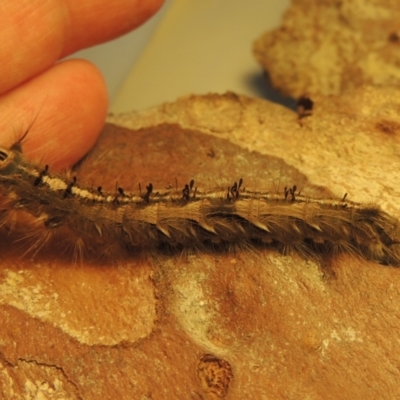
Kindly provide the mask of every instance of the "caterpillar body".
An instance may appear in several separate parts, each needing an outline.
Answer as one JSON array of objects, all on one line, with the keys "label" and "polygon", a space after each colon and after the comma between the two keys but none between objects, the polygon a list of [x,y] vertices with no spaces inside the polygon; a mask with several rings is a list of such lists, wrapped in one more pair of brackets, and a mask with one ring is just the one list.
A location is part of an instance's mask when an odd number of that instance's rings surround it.
[{"label": "caterpillar body", "polygon": [[130,253],[145,249],[197,247],[202,246],[210,248],[240,244],[263,246],[276,246],[284,250],[295,249],[305,253],[348,251],[385,264],[398,265],[400,261],[399,246],[400,229],[397,220],[375,205],[364,205],[347,200],[346,195],[341,199],[325,199],[305,196],[298,192],[296,186],[286,188],[280,193],[252,191],[245,188],[241,179],[224,188],[200,190],[192,180],[180,190],[174,189],[158,191],[150,184],[134,193],[129,193],[120,188],[114,193],[104,193],[100,187],[94,189],[80,187],[75,178],[50,173],[47,166],[41,167],[31,163],[24,158],[19,143],[8,149],[0,148],[0,191],[3,197],[1,208],[4,226],[13,227],[17,213],[29,215],[21,235],[30,242],[29,250],[36,252],[55,238],[67,249],[71,248],[78,257],[86,252],[119,253]]}]

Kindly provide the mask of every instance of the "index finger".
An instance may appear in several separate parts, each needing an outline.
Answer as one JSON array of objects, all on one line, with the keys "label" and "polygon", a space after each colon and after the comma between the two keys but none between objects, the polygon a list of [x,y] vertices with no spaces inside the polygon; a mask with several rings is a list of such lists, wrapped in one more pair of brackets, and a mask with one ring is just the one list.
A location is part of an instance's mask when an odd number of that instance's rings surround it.
[{"label": "index finger", "polygon": [[2,0],[0,6],[0,55],[2,62],[2,76],[7,78],[0,80],[0,94],[5,92],[52,66],[56,61],[80,49],[106,41],[119,36],[133,29],[143,23],[162,5],[163,0],[115,0],[108,2],[101,0],[51,0],[47,1],[39,0]]}]

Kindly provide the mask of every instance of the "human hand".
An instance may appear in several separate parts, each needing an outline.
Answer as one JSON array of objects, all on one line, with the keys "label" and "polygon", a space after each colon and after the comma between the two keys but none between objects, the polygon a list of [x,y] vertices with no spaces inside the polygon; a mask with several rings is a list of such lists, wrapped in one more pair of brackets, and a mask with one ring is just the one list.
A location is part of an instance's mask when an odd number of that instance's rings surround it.
[{"label": "human hand", "polygon": [[110,3],[99,0],[2,0],[0,7],[0,56],[2,68],[2,78],[0,82],[0,124],[1,134],[0,145],[7,148],[19,140],[29,128],[29,131],[22,143],[24,153],[27,157],[50,164],[52,168],[63,169],[70,167],[84,155],[93,146],[103,126],[108,104],[106,87],[102,76],[95,66],[83,60],[70,60],[57,63],[58,60],[78,50],[111,40],[139,26],[157,11],[164,0],[114,0]]}]

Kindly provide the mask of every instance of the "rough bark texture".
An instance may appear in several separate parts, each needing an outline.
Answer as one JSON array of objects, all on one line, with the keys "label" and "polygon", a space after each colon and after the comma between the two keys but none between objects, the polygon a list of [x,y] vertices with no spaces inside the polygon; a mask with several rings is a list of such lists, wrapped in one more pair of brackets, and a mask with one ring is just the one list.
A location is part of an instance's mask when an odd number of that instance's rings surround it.
[{"label": "rough bark texture", "polygon": [[298,97],[304,94],[338,94],[365,84],[391,86],[400,86],[400,51],[400,32],[399,28],[400,4],[397,0],[293,0],[285,15],[280,27],[265,33],[254,43],[253,51],[258,61],[268,73],[272,85],[286,95]]},{"label": "rough bark texture", "polygon": [[[244,249],[234,252],[163,255],[142,255],[106,265],[97,265],[93,259],[75,266],[50,251],[30,259],[17,257],[19,250],[4,237],[1,244],[0,293],[0,398],[87,399],[220,399],[351,399],[400,398],[400,344],[398,337],[400,310],[400,270],[345,255],[319,261],[306,259],[296,255],[285,256],[272,249]],[[116,182],[126,190],[152,182],[159,187],[184,183],[193,178],[200,184],[230,183],[242,176],[248,186],[275,187],[296,184],[314,194],[333,193],[341,197],[346,191],[354,201],[376,202],[395,216],[400,216],[398,174],[400,163],[400,97],[398,91],[366,88],[338,98],[315,97],[315,113],[299,122],[295,113],[274,104],[229,93],[225,95],[192,96],[143,112],[111,117],[96,148],[76,169],[78,181],[112,190]]]}]

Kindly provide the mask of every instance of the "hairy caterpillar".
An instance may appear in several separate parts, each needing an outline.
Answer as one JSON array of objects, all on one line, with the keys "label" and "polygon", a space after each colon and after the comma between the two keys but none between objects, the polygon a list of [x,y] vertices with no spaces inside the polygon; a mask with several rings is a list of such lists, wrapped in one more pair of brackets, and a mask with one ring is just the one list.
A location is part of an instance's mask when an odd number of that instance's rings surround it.
[{"label": "hairy caterpillar", "polygon": [[302,252],[325,252],[348,251],[385,264],[398,265],[399,224],[396,220],[376,206],[359,204],[346,199],[346,195],[341,199],[324,199],[305,196],[298,192],[296,186],[285,188],[281,194],[244,189],[242,178],[225,188],[201,190],[196,187],[193,180],[181,190],[173,189],[156,191],[151,183],[136,193],[127,193],[120,187],[113,193],[104,193],[101,188],[83,188],[79,186],[75,177],[69,179],[65,176],[50,173],[48,167],[40,167],[29,162],[23,157],[19,142],[8,149],[0,148],[0,191],[4,197],[1,209],[4,226],[14,227],[16,214],[27,216],[21,237],[30,240],[29,250],[37,252],[55,237],[64,248],[72,247],[73,252],[80,258],[85,251],[96,252],[101,249],[104,254],[129,253],[148,248],[180,248],[190,246],[204,246],[219,247],[234,244],[275,245],[285,250],[293,248]]}]

